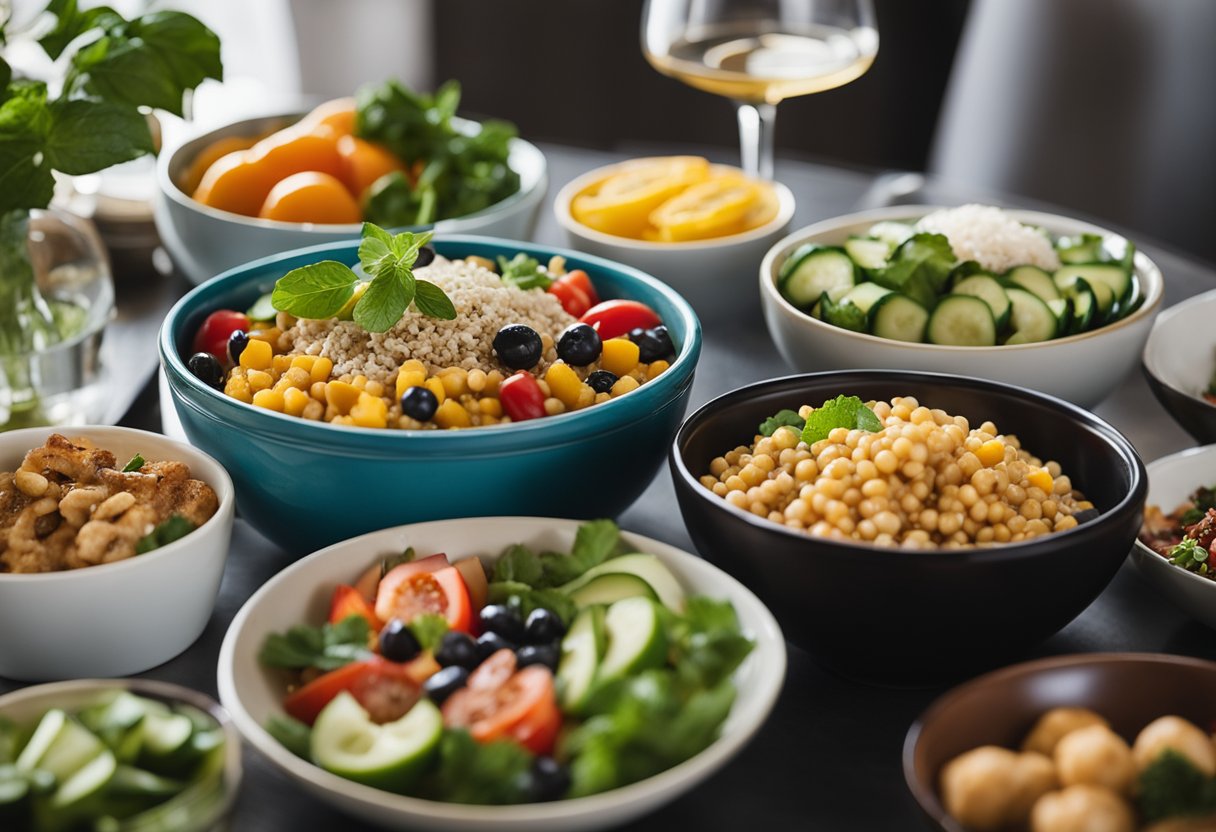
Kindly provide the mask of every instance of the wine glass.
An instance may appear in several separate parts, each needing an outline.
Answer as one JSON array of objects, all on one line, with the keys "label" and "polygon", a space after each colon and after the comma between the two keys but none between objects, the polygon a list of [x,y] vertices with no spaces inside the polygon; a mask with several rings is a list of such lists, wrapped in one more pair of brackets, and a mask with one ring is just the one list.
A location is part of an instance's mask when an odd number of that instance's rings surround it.
[{"label": "wine glass", "polygon": [[656,69],[693,87],[730,98],[736,105],[740,130],[743,169],[752,176],[771,180],[773,173],[773,134],[777,104],[786,98],[825,91],[848,83],[868,71],[878,49],[878,37],[871,0],[646,0],[642,17],[642,46],[645,57]]}]

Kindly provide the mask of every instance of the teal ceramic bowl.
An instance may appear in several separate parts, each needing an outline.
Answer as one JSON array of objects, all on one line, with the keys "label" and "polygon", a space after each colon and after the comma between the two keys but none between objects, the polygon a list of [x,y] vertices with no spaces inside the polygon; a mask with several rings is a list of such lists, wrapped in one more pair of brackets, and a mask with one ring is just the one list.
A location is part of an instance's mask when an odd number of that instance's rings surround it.
[{"label": "teal ceramic bowl", "polygon": [[700,325],[689,304],[670,288],[636,269],[577,252],[482,237],[453,235],[434,242],[437,253],[452,258],[474,255],[490,258],[524,252],[543,261],[557,253],[567,258],[568,267],[586,269],[602,298],[626,298],[648,303],[663,319],[677,348],[677,358],[664,374],[625,396],[580,411],[532,421],[459,431],[411,431],[357,428],[303,420],[244,404],[200,382],[184,365],[194,332],[208,313],[221,308],[245,309],[290,269],[326,259],[355,264],[358,240],[307,248],[264,259],[233,269],[194,289],[171,309],[160,332],[159,350],[173,405],[190,442],[218,460],[233,476],[240,515],[264,535],[289,551],[302,554],[358,534],[400,524],[465,516],[534,515],[586,518],[615,516],[633,502],[651,482],[684,415],[701,346]]}]

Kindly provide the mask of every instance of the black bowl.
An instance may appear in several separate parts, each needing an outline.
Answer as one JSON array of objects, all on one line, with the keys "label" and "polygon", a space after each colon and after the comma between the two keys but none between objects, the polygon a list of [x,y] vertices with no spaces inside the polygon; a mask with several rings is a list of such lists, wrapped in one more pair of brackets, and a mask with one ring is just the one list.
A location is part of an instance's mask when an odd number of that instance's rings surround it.
[{"label": "black bowl", "polygon": [[[686,420],[677,435],[669,459],[679,504],[691,537],[701,554],[745,583],[773,610],[788,638],[829,668],[851,677],[886,684],[931,684],[1000,664],[1041,642],[1077,616],[1107,585],[1126,556],[1140,527],[1147,486],[1145,467],[1129,442],[1108,424],[1080,408],[1049,396],[983,380],[935,374],[889,371],[821,372],[776,379],[744,387],[709,402]],[[974,426],[991,419],[1003,433],[1016,434],[1026,449],[1043,459],[1054,459],[1101,514],[1073,529],[1024,542],[964,550],[910,551],[813,538],[734,507],[698,483],[713,458],[753,439],[759,422],[781,409],[820,403],[841,394],[876,400],[912,395],[926,406],[967,417]]]},{"label": "black bowl", "polygon": [[1201,444],[1216,443],[1216,405],[1204,399],[1202,395],[1212,381],[1213,365],[1209,322],[1216,311],[1216,289],[1184,300],[1164,311],[1155,322],[1143,351],[1142,370],[1153,393],[1169,415]]}]

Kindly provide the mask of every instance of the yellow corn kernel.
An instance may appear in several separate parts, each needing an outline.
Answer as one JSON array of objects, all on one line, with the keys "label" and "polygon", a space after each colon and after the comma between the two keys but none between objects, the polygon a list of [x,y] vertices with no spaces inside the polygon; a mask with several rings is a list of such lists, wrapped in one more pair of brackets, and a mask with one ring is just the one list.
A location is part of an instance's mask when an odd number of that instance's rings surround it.
[{"label": "yellow corn kernel", "polygon": [[368,379],[364,374],[360,374],[355,376],[351,383],[356,387],[362,390],[365,389]]},{"label": "yellow corn kernel", "polygon": [[639,357],[639,349],[636,344],[625,338],[613,338],[604,342],[600,359],[600,367],[618,376],[625,376],[636,367]]},{"label": "yellow corn kernel", "polygon": [[283,412],[289,415],[299,417],[303,415],[305,408],[309,402],[314,401],[308,394],[302,390],[295,387],[290,387],[282,392],[283,404]]},{"label": "yellow corn kernel", "polygon": [[583,384],[577,373],[571,367],[564,363],[559,362],[551,365],[545,376],[545,380],[548,384],[552,396],[560,400],[565,407],[572,408],[578,403],[579,391]]},{"label": "yellow corn kernel", "polygon": [[277,342],[283,332],[277,327],[271,327],[267,329],[248,331],[248,338],[252,340],[259,340],[271,345]]},{"label": "yellow corn kernel", "polygon": [[496,417],[501,417],[502,413],[502,409],[501,402],[495,398],[483,398],[478,401],[478,405],[480,412],[485,416]]},{"label": "yellow corn kernel", "polygon": [[628,376],[621,376],[611,389],[611,395],[615,397],[623,395],[636,389],[640,386],[636,380]]},{"label": "yellow corn kernel", "polygon": [[343,416],[348,415],[357,402],[362,391],[350,384],[340,381],[331,381],[326,384],[326,400],[329,405],[333,406],[337,413]]},{"label": "yellow corn kernel", "polygon": [[1048,494],[1052,493],[1053,487],[1053,479],[1050,473],[1044,469],[1040,469],[1029,474],[1028,480],[1031,487],[1036,487]]},{"label": "yellow corn kernel", "polygon": [[[396,382],[396,398],[400,399],[406,389],[416,386],[422,386],[426,380],[426,375],[424,370],[419,370],[403,366],[398,374]],[[406,362],[407,365],[411,362]]]},{"label": "yellow corn kernel", "polygon": [[349,426],[355,424],[350,416],[337,415],[329,420],[331,424],[340,425],[345,425]]},{"label": "yellow corn kernel", "polygon": [[274,383],[274,378],[270,373],[258,370],[249,370],[246,375],[251,391],[255,393],[271,387]]},{"label": "yellow corn kernel", "polygon": [[463,406],[455,399],[447,399],[438,407],[433,418],[434,422],[442,429],[471,427],[471,418]]},{"label": "yellow corn kernel", "polygon": [[596,398],[596,394],[593,388],[584,383],[580,387],[578,391],[578,397],[573,409],[582,409],[595,403]]},{"label": "yellow corn kernel", "polygon": [[402,364],[401,371],[419,372],[424,373],[424,378],[428,371],[426,365],[421,361],[417,359],[408,359]]},{"label": "yellow corn kernel", "polygon": [[241,352],[239,363],[241,367],[253,370],[267,370],[272,366],[273,350],[269,342],[251,338]]},{"label": "yellow corn kernel", "polygon": [[469,373],[462,367],[451,367],[441,371],[436,375],[444,386],[447,397],[457,398],[468,391],[467,381]]},{"label": "yellow corn kernel", "polygon": [[291,357],[291,367],[303,369],[310,374],[316,361],[318,356],[308,355],[296,355]]},{"label": "yellow corn kernel", "polygon": [[983,443],[974,453],[985,467],[992,467],[1005,459],[1005,445],[1000,439],[994,439]]},{"label": "yellow corn kernel", "polygon": [[436,397],[439,404],[442,405],[446,398],[446,390],[441,380],[436,377],[432,377],[425,380],[424,386],[430,390]]},{"label": "yellow corn kernel", "polygon": [[649,364],[646,373],[646,379],[649,381],[653,380],[669,368],[671,364],[664,360],[657,360]]},{"label": "yellow corn kernel", "polygon": [[270,389],[263,389],[254,394],[252,402],[254,406],[280,412],[284,412],[284,398],[281,392]]},{"label": "yellow corn kernel", "polygon": [[301,414],[302,418],[315,421],[319,420],[323,417],[325,410],[325,406],[318,400],[311,398],[306,404]]},{"label": "yellow corn kernel", "polygon": [[356,402],[352,407],[349,414],[353,424],[363,427],[376,428],[385,428],[387,424],[387,404],[383,399],[361,391]]},{"label": "yellow corn kernel", "polygon": [[252,402],[252,396],[253,394],[248,381],[246,377],[233,375],[227,381],[225,385],[224,392],[228,396],[248,404]]},{"label": "yellow corn kernel", "polygon": [[283,354],[281,355],[274,355],[272,359],[272,368],[274,372],[280,375],[290,368],[291,364],[291,356]]},{"label": "yellow corn kernel", "polygon": [[327,383],[322,381],[313,381],[309,388],[309,393],[312,398],[322,403],[326,403],[326,389]]},{"label": "yellow corn kernel", "polygon": [[333,361],[327,357],[321,356],[317,356],[310,370],[310,376],[314,382],[321,381],[323,382],[328,380],[333,368]]}]

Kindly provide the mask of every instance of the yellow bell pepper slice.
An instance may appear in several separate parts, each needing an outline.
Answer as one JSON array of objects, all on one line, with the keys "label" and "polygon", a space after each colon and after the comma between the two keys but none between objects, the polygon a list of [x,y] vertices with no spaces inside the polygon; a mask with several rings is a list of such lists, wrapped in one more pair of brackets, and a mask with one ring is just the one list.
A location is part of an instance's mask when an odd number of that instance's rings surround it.
[{"label": "yellow bell pepper slice", "polygon": [[677,197],[667,201],[651,213],[650,222],[659,229],[661,239],[672,242],[722,237],[743,230],[745,218],[757,199],[759,187],[744,179],[722,177],[690,187]]},{"label": "yellow bell pepper slice", "polygon": [[650,214],[658,207],[690,186],[705,181],[710,175],[708,160],[698,157],[673,157],[660,159],[647,159],[622,165],[619,171],[573,199],[570,211],[576,221],[598,231],[618,236],[640,238],[648,227]]}]

